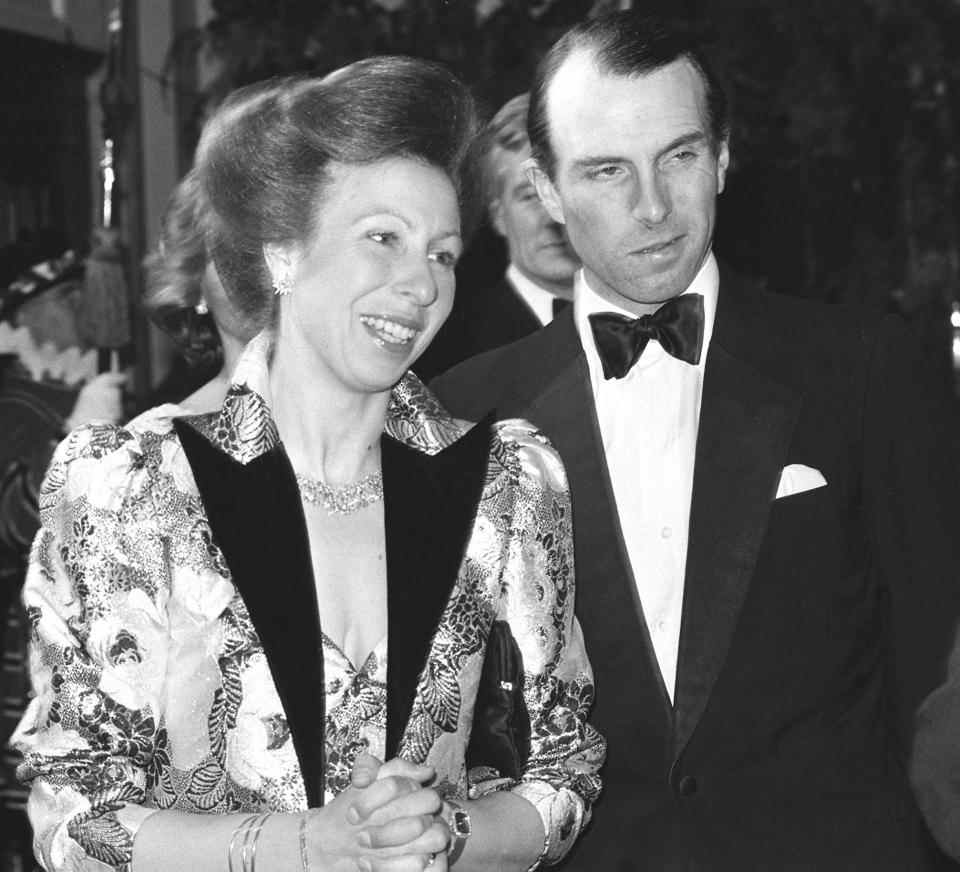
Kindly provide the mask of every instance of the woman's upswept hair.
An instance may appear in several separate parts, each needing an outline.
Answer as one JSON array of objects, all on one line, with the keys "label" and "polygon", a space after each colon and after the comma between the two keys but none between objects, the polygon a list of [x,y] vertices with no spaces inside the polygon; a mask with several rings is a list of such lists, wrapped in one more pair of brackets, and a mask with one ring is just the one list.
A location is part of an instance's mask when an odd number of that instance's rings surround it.
[{"label": "woman's upswept hair", "polygon": [[254,85],[232,94],[206,124],[197,151],[196,166],[200,185],[210,207],[205,216],[206,244],[226,290],[238,311],[261,327],[270,323],[275,309],[270,277],[263,255],[264,245],[306,241],[313,234],[316,212],[333,164],[364,165],[399,157],[416,159],[445,171],[463,200],[465,154],[476,127],[475,106],[468,90],[450,71],[437,63],[401,56],[382,56],[359,61],[319,79],[287,78]]},{"label": "woman's upswept hair", "polygon": [[209,313],[199,314],[195,309],[203,295],[203,279],[209,260],[205,244],[202,194],[195,171],[190,171],[172,191],[163,217],[158,245],[144,260],[146,284],[143,306],[150,318],[173,339],[188,362],[194,365],[214,367],[220,361],[221,343],[212,317]]}]

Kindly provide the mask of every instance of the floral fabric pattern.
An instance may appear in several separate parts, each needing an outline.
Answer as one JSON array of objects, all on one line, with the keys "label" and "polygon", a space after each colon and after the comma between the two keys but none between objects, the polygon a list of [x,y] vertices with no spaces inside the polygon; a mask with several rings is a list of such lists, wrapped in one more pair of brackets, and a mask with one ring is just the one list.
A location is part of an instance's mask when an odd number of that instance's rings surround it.
[{"label": "floral fabric pattern", "polygon": [[[306,808],[305,789],[285,716],[264,650],[210,529],[193,476],[171,421],[184,411],[164,405],[121,427],[90,426],[74,431],[57,449],[40,496],[42,526],[33,547],[24,597],[31,623],[31,671],[36,694],[13,739],[24,758],[18,775],[31,786],[30,810],[38,856],[47,870],[130,868],[134,835],[145,818],[163,808],[198,813],[265,810],[294,812]],[[592,676],[573,611],[573,553],[569,494],[562,464],[544,437],[523,420],[495,424],[486,482],[460,571],[434,636],[400,746],[400,756],[434,765],[442,791],[463,798],[496,789],[510,789],[534,803],[545,825],[544,861],[560,860],[586,823],[598,792],[605,745],[586,720],[593,694]],[[532,733],[530,763],[516,784],[489,770],[467,774],[464,759],[489,628],[496,619],[507,620],[522,652]],[[365,748],[383,757],[386,728],[386,639],[358,669],[325,639],[327,797],[342,791],[357,753]],[[278,436],[269,411],[264,350],[255,339],[242,359],[222,411],[201,428],[222,450],[244,463],[276,444]],[[422,452],[436,453],[470,428],[448,416],[414,375],[408,375],[394,392],[386,430]]]}]

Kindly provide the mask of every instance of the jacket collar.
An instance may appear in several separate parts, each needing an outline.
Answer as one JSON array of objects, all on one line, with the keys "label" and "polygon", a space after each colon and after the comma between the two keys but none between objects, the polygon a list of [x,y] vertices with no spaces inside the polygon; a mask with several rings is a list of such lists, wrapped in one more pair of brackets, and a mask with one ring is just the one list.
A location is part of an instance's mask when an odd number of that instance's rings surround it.
[{"label": "jacket collar", "polygon": [[[281,442],[271,411],[272,403],[269,384],[269,367],[272,356],[272,335],[265,330],[249,343],[239,360],[220,411],[185,417],[188,422],[218,448],[238,463],[245,465],[275,449]],[[471,424],[453,419],[413,372],[408,372],[392,390],[384,430],[385,435],[414,450],[429,455],[435,455],[454,443],[470,429]]]}]

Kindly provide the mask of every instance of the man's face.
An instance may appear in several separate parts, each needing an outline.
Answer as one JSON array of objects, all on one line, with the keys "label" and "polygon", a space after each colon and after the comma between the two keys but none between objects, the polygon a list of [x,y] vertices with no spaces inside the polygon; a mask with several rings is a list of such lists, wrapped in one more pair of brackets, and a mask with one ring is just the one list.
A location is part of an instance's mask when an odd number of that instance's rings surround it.
[{"label": "man's face", "polygon": [[695,67],[683,58],[644,76],[626,77],[599,72],[590,53],[581,51],[567,58],[548,87],[547,104],[551,141],[556,158],[555,179],[536,171],[538,189],[552,215],[565,224],[572,245],[582,261],[589,286],[611,302],[640,314],[685,291],[708,255],[713,237],[716,196],[722,191],[729,158],[726,142],[713,144],[708,122],[703,81]]},{"label": "man's face", "polygon": [[495,158],[499,172],[499,196],[491,205],[491,218],[495,230],[506,239],[510,259],[520,272],[536,284],[548,290],[561,291],[569,288],[579,264],[566,238],[563,226],[555,221],[544,208],[524,170],[524,163],[530,156],[529,147],[513,152],[499,148]]}]

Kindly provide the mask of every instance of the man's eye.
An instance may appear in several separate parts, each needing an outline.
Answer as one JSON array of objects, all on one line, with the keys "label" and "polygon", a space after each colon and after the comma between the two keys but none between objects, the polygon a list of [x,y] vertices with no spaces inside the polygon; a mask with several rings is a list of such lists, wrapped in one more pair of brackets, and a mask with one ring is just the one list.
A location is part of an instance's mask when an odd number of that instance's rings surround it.
[{"label": "man's eye", "polygon": [[390,245],[398,241],[398,236],[396,233],[388,231],[375,231],[368,234],[368,238],[382,245]]},{"label": "man's eye", "polygon": [[622,173],[622,167],[615,165],[602,165],[593,168],[588,172],[588,176],[593,179],[604,180],[616,178]]},{"label": "man's eye", "polygon": [[458,259],[455,253],[448,251],[438,251],[430,254],[429,258],[440,265],[450,269],[453,269],[456,265]]},{"label": "man's eye", "polygon": [[683,163],[691,161],[697,157],[697,152],[688,149],[684,149],[673,153],[672,158],[675,162]]}]

